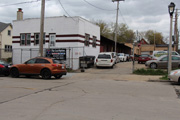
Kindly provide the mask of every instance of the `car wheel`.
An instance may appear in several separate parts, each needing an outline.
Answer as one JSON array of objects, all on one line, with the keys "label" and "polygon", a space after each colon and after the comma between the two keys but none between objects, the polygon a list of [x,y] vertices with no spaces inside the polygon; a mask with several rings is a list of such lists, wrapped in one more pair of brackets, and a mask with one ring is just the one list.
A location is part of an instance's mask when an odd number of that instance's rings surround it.
[{"label": "car wheel", "polygon": [[51,77],[51,71],[48,69],[44,69],[41,71],[41,75],[43,79],[50,79]]},{"label": "car wheel", "polygon": [[19,72],[17,68],[12,68],[10,72],[11,76],[11,77],[15,78],[19,77]]},{"label": "car wheel", "polygon": [[157,69],[157,64],[155,63],[151,63],[150,66],[151,69]]},{"label": "car wheel", "polygon": [[61,75],[56,75],[54,77],[57,79],[59,79],[63,76]]}]

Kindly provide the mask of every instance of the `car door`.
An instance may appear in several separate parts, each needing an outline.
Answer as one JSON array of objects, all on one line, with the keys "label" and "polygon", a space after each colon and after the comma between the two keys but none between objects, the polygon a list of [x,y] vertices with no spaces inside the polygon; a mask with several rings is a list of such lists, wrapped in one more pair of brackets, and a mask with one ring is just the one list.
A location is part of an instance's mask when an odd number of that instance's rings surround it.
[{"label": "car door", "polygon": [[180,60],[179,61],[179,57],[175,56],[172,56],[172,68],[178,68]]},{"label": "car door", "polygon": [[36,60],[36,58],[32,59],[31,59],[27,61],[19,67],[19,71],[24,74],[32,74],[32,72],[34,68],[34,64]]},{"label": "car door", "polygon": [[159,60],[158,65],[159,68],[167,68],[168,64],[167,66],[168,62],[168,57],[167,56],[163,57],[163,58]]},{"label": "car door", "polygon": [[34,66],[34,70],[35,74],[40,74],[41,70],[46,67],[48,66],[46,65],[51,63],[47,60],[42,58],[37,58],[35,63]]}]

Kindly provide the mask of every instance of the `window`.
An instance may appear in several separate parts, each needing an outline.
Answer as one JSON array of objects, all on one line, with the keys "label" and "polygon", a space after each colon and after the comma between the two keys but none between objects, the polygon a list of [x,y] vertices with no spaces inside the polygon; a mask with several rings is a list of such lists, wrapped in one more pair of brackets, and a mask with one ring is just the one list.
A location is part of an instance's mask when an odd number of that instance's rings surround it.
[{"label": "window", "polygon": [[55,46],[56,36],[56,34],[50,34],[49,38],[49,42],[50,46]]},{"label": "window", "polygon": [[27,60],[26,64],[34,64],[36,60],[37,59],[32,59],[28,61]]},{"label": "window", "polygon": [[11,36],[11,30],[8,30],[8,36]]},{"label": "window", "polygon": [[89,34],[85,34],[85,46],[89,46],[90,35]]},{"label": "window", "polygon": [[92,46],[95,47],[96,47],[96,45],[97,37],[93,36],[93,41]]},{"label": "window", "polygon": [[180,57],[173,56],[172,59],[173,60],[180,60]]},{"label": "window", "polygon": [[5,52],[12,52],[12,45],[5,45]]},{"label": "window", "polygon": [[111,59],[111,56],[107,54],[102,54],[97,57],[100,59]]},{"label": "window", "polygon": [[31,34],[29,33],[22,33],[24,34],[20,34],[20,45],[30,45],[31,43]]},{"label": "window", "polygon": [[[40,40],[40,33],[35,33],[34,36],[34,45],[38,45]],[[45,34],[44,32],[43,39],[43,44],[45,44]]]},{"label": "window", "polygon": [[37,58],[36,63],[50,63],[48,60],[44,59],[38,59]]}]

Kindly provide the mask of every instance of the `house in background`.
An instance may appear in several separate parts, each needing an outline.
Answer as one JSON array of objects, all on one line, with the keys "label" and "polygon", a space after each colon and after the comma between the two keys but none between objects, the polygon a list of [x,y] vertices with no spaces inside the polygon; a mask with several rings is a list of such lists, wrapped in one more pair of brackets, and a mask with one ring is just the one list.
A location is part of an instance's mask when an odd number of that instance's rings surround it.
[{"label": "house in background", "polygon": [[[48,56],[53,57],[62,61],[66,64],[68,68],[77,69],[79,68],[79,57],[84,56],[97,56],[100,51],[100,27],[80,17],[72,17],[60,16],[58,17],[48,17],[44,19],[44,46],[43,44],[44,52],[44,56]],[[23,14],[22,9],[18,9],[17,14],[17,20],[13,20],[13,64],[23,63],[24,62],[30,58],[35,57],[39,55],[39,50],[40,28],[40,18],[35,18],[23,19]]]},{"label": "house in background", "polygon": [[9,22],[9,24],[0,22],[0,59],[4,59],[11,58],[12,56],[12,26]]}]

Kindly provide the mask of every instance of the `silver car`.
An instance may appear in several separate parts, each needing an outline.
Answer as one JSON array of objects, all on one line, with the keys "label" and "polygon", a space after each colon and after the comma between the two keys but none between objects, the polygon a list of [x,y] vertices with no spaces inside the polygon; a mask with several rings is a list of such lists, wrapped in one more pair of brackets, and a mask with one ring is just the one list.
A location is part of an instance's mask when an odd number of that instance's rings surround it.
[{"label": "silver car", "polygon": [[[146,66],[152,69],[163,68],[167,68],[168,66],[168,56],[166,55],[164,55],[155,60],[150,60],[145,63],[145,67]],[[180,68],[180,56],[174,55],[172,55],[172,68]]]}]

